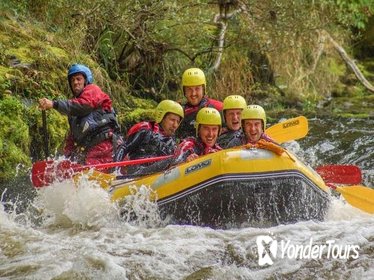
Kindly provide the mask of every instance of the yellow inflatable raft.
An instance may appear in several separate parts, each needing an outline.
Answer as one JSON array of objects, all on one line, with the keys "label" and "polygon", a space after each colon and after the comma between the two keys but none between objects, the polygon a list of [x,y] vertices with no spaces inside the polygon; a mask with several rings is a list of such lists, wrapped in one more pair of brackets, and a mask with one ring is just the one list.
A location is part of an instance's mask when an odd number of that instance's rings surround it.
[{"label": "yellow inflatable raft", "polygon": [[114,183],[110,189],[113,200],[121,202],[134,191],[134,187],[149,186],[154,192],[154,198],[158,204],[161,217],[169,219],[170,223],[209,226],[215,228],[227,228],[247,226],[262,227],[313,219],[323,220],[329,204],[329,189],[317,173],[288,152],[278,155],[269,150],[254,148],[241,148],[239,149],[230,149],[203,156],[189,163],[185,163],[160,173],[144,177],[131,181]]}]

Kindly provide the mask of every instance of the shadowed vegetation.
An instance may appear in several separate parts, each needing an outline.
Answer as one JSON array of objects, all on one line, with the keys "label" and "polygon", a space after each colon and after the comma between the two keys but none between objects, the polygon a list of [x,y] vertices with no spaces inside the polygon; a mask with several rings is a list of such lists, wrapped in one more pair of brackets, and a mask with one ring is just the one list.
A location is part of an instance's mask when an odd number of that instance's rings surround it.
[{"label": "shadowed vegetation", "polygon": [[[0,2],[0,153],[1,159],[0,180],[13,176],[16,164],[22,163],[28,166],[32,160],[43,158],[43,134],[41,114],[36,105],[37,99],[44,96],[55,99],[69,97],[70,93],[66,78],[66,72],[70,64],[77,62],[86,64],[93,70],[95,82],[112,96],[124,132],[135,122],[145,118],[152,118],[152,108],[164,98],[182,101],[180,78],[184,69],[193,66],[200,67],[206,72],[208,81],[207,91],[210,96],[221,99],[230,94],[241,94],[251,103],[259,103],[267,109],[270,116],[293,114],[297,109],[300,114],[315,114],[321,111],[342,115],[367,117],[372,109],[369,104],[373,96],[358,81],[335,50],[323,35],[322,31],[328,32],[351,56],[356,55],[364,62],[358,66],[369,81],[373,81],[372,52],[374,38],[370,34],[374,24],[373,20],[368,21],[373,14],[373,8],[370,0],[344,1],[333,0],[315,1],[220,1],[168,1],[132,0],[124,1],[106,0],[82,1],[78,4],[67,0],[9,0]],[[56,154],[66,133],[67,125],[66,119],[52,110],[47,113],[50,152]]]}]

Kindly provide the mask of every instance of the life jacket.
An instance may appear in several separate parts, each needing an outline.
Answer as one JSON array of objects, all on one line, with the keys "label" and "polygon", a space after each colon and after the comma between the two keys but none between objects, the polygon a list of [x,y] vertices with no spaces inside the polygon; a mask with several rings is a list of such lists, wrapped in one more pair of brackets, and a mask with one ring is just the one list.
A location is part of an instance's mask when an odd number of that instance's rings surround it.
[{"label": "life jacket", "polygon": [[141,122],[131,127],[129,131],[128,130],[127,138],[124,144],[124,155],[127,154],[130,159],[136,159],[148,157],[160,156],[167,155],[171,155],[174,153],[176,146],[176,141],[174,136],[166,136],[163,129],[158,123],[154,122]]},{"label": "life jacket", "polygon": [[111,139],[115,133],[119,133],[120,128],[113,110],[111,112],[107,112],[101,109],[93,111],[87,115],[82,117],[74,116],[69,116],[69,122],[74,142],[79,146],[87,149],[94,146],[103,141],[107,139]]},{"label": "life jacket", "polygon": [[230,148],[242,145],[242,141],[243,133],[241,129],[237,130],[227,130],[225,131],[218,137],[217,142],[219,146],[225,149],[228,148]]},{"label": "life jacket", "polygon": [[196,131],[194,126],[195,122],[196,116],[199,110],[206,107],[214,108],[221,112],[223,108],[223,103],[219,101],[209,98],[206,96],[204,96],[198,105],[192,105],[188,104],[188,103],[183,106],[184,110],[184,117],[177,131],[177,136],[182,139],[186,137],[190,137],[196,135]]}]

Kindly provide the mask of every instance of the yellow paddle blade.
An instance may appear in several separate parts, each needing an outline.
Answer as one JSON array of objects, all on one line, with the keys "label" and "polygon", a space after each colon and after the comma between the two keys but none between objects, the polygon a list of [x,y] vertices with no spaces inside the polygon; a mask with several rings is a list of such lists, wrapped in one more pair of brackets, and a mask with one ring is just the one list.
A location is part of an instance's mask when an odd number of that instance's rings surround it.
[{"label": "yellow paddle blade", "polygon": [[337,187],[336,190],[340,193],[342,194],[345,199],[349,204],[366,212],[372,214],[374,213],[374,189],[367,187],[359,185],[354,185],[356,186],[351,186]]},{"label": "yellow paddle blade", "polygon": [[97,171],[98,170],[85,170],[84,172],[78,173],[73,176],[74,182],[77,184],[82,175],[88,175],[88,180],[92,181],[93,180],[98,182],[103,189],[109,189],[110,185],[111,187],[111,182],[116,179],[116,176],[112,174],[109,174]]},{"label": "yellow paddle blade", "polygon": [[308,122],[307,118],[303,116],[300,116],[295,118],[289,119],[274,125],[266,129],[265,133],[271,137],[274,141],[280,144],[290,141],[296,140],[302,138],[306,136],[308,132]]}]

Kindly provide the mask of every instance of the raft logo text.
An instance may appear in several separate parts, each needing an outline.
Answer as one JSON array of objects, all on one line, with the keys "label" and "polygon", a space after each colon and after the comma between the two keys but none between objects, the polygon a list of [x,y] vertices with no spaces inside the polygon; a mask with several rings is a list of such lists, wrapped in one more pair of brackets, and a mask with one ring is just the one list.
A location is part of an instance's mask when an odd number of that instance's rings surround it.
[{"label": "raft logo text", "polygon": [[324,258],[331,259],[350,259],[348,258],[357,259],[359,256],[360,245],[347,245],[335,244],[336,240],[328,240],[323,244],[313,244],[313,238],[310,239],[307,245],[301,244],[294,244],[289,240],[282,240],[278,241],[267,235],[257,236],[256,242],[258,255],[258,264],[261,266],[268,265],[272,265],[276,258],[301,259],[320,259]]}]

